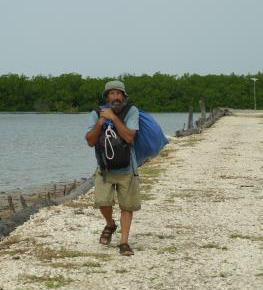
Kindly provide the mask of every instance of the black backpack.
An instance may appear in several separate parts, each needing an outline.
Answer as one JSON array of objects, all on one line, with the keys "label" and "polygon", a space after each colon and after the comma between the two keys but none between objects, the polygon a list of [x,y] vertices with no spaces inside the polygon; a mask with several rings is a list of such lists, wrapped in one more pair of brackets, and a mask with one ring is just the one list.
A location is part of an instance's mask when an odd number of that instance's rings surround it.
[{"label": "black backpack", "polygon": [[[97,142],[95,146],[95,151],[101,171],[106,171],[112,169],[119,169],[128,167],[130,163],[130,157],[131,153],[130,146],[119,134],[112,122],[110,122],[110,129],[107,121],[106,124],[104,123],[99,137]],[[119,114],[116,114],[121,121],[123,122],[129,110],[132,105],[127,103],[123,108]],[[98,116],[100,116],[100,108],[95,110]]]}]

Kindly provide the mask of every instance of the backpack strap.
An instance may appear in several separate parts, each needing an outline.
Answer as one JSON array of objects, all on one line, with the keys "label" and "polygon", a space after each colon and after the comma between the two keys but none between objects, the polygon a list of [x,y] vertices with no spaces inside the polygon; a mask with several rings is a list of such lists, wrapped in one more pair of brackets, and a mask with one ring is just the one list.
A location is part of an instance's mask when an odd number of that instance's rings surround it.
[{"label": "backpack strap", "polygon": [[[103,168],[106,164],[106,162],[105,158],[103,154],[101,154],[101,149],[98,145],[98,144],[99,143],[95,144],[95,150],[96,154],[103,178],[104,183],[106,179],[106,172],[108,171],[107,167],[107,165],[105,169]],[[120,113],[118,114],[116,114],[120,120],[124,123],[124,120],[127,115],[129,111],[129,109],[134,105],[130,102],[128,102],[122,109]],[[103,107],[96,108],[95,111],[97,114],[98,118],[100,117],[100,113],[101,109],[106,108],[108,107],[104,106],[101,106]],[[134,175],[136,175],[134,168],[134,166],[132,160],[131,161],[132,164],[131,164],[133,171]]]},{"label": "backpack strap", "polygon": [[127,115],[129,110],[132,106],[132,105],[131,103],[127,103],[123,108],[119,114],[116,115],[120,118],[120,119],[123,123],[126,116]]}]

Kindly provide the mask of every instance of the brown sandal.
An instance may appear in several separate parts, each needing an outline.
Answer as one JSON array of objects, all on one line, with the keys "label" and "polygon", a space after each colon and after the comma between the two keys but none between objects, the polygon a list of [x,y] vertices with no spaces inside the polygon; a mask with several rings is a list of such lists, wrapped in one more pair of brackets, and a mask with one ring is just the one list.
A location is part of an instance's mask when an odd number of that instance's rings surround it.
[{"label": "brown sandal", "polygon": [[[114,220],[114,225],[113,227],[105,226],[101,234],[99,241],[100,244],[108,245],[111,241],[112,235],[116,230],[117,228],[117,224],[116,226],[114,219],[113,222]],[[105,242],[102,241],[105,240]]]},{"label": "brown sandal", "polygon": [[130,246],[128,245],[130,244],[125,243],[123,244],[118,245],[118,246],[120,250],[120,254],[125,256],[129,256],[134,255],[134,253]]}]

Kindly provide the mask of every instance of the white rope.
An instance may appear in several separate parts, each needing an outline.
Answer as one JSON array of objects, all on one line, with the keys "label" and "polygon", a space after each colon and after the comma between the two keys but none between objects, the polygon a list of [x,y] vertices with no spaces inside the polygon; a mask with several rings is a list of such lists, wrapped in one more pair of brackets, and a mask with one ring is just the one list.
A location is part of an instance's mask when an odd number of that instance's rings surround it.
[{"label": "white rope", "polygon": [[[117,138],[116,134],[112,128],[111,125],[108,125],[108,127],[105,131],[105,154],[107,159],[112,160],[114,158],[115,154],[111,143],[110,138],[113,138],[117,139]],[[107,143],[108,143],[112,153],[112,155],[110,158],[108,154]]]}]

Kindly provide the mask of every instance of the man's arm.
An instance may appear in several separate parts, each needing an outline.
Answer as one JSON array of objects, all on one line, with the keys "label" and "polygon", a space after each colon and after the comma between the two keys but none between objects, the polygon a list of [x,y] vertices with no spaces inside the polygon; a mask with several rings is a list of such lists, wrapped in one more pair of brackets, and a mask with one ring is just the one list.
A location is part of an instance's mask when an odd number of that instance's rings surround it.
[{"label": "man's arm", "polygon": [[100,134],[101,128],[105,120],[105,118],[101,116],[100,117],[92,130],[86,133],[85,138],[86,139],[88,144],[90,147],[94,147],[97,142],[98,139]]},{"label": "man's arm", "polygon": [[115,126],[117,130],[120,135],[126,142],[130,144],[133,140],[135,136],[136,132],[136,130],[133,130],[126,127],[122,122],[114,113],[112,110],[113,109],[107,108],[109,109],[103,109],[101,112],[100,116],[105,118],[107,119],[111,119]]},{"label": "man's arm", "polygon": [[132,143],[136,133],[136,130],[132,130],[126,127],[120,120],[117,116],[112,120],[121,137],[129,144]]}]

